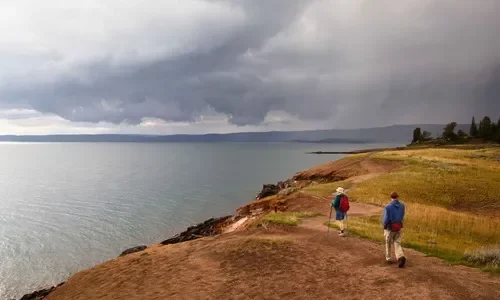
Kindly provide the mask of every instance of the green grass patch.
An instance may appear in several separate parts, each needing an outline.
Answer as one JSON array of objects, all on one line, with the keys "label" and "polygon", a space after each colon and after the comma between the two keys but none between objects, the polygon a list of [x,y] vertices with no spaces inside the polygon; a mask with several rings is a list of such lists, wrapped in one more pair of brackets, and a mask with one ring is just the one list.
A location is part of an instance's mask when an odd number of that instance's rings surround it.
[{"label": "green grass patch", "polygon": [[302,218],[306,218],[315,217],[320,215],[319,213],[307,212],[281,212],[275,213],[273,212],[266,215],[262,220],[262,222],[292,226],[297,226],[300,222]]}]

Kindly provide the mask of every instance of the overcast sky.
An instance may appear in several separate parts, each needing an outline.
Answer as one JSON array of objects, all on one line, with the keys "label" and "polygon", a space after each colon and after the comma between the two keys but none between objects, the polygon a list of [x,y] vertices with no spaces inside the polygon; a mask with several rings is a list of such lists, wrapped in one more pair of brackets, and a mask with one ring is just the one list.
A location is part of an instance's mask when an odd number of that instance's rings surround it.
[{"label": "overcast sky", "polygon": [[0,1],[0,134],[99,133],[109,132],[162,134],[329,128],[353,128],[418,123],[469,122],[472,115],[499,118],[500,109],[500,0],[226,0],[81,0],[77,1],[39,0]]}]

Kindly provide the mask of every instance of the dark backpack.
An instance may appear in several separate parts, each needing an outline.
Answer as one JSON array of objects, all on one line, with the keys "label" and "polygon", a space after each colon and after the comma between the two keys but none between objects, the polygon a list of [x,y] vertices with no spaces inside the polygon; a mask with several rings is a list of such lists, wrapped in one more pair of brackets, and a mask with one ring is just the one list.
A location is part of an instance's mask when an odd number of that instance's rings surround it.
[{"label": "dark backpack", "polygon": [[344,213],[348,211],[350,207],[349,202],[349,200],[347,196],[346,195],[342,195],[340,199],[339,208],[340,211]]}]

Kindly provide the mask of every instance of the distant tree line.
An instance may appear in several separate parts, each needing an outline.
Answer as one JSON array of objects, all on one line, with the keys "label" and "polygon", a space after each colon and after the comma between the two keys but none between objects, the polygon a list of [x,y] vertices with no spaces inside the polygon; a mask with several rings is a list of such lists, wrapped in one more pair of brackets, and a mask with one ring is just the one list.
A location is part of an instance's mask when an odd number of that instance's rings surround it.
[{"label": "distant tree line", "polygon": [[495,142],[500,143],[500,118],[495,124],[487,115],[479,122],[479,126],[476,125],[475,117],[473,117],[469,131],[469,134],[460,129],[456,132],[457,122],[451,122],[444,127],[441,136],[432,139],[431,133],[426,131],[422,131],[421,128],[414,128],[413,135],[412,144],[416,144],[429,142],[460,143],[464,143],[474,139],[480,139],[486,142]]}]

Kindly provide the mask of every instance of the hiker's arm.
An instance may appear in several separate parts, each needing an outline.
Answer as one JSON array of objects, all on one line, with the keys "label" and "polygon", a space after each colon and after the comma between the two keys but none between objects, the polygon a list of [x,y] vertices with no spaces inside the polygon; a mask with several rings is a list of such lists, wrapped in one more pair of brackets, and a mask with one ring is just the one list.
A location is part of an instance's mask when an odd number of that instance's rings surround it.
[{"label": "hiker's arm", "polygon": [[403,223],[405,215],[405,207],[403,204],[402,209],[402,217],[401,222]]},{"label": "hiker's arm", "polygon": [[338,208],[340,204],[340,197],[342,196],[338,195],[335,197],[334,203],[333,201],[333,206],[334,208]]},{"label": "hiker's arm", "polygon": [[387,207],[385,207],[383,213],[383,221],[382,221],[384,229],[386,229],[387,226],[389,222],[388,218]]}]

